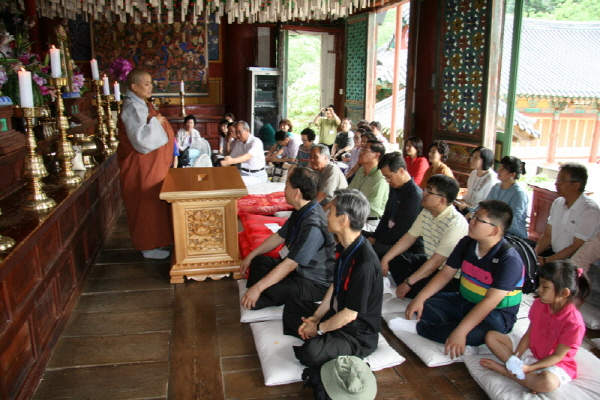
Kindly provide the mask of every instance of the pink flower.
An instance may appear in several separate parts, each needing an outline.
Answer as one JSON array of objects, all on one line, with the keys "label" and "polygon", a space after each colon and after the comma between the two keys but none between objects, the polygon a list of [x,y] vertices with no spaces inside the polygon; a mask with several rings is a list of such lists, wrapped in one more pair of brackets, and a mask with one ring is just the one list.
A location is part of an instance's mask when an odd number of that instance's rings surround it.
[{"label": "pink flower", "polygon": [[[40,89],[47,83],[46,79],[41,77],[36,74],[33,74],[32,78],[40,88]],[[44,93],[47,94],[49,93]]]},{"label": "pink flower", "polygon": [[84,85],[84,78],[82,74],[75,74],[72,76],[72,80],[74,91],[80,91],[81,89]]},{"label": "pink flower", "polygon": [[40,93],[43,95],[49,95],[50,93],[50,91],[48,87],[40,85]]},{"label": "pink flower", "polygon": [[120,81],[124,81],[129,73],[133,69],[130,62],[121,57],[119,57],[109,64],[109,72],[115,79]]}]

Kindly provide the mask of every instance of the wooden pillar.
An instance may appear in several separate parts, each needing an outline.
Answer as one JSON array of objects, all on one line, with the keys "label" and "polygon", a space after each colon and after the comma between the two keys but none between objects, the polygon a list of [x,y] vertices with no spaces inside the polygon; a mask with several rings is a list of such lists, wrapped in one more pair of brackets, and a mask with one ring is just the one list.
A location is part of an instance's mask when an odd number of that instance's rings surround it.
[{"label": "wooden pillar", "polygon": [[555,162],[555,156],[557,145],[559,132],[560,118],[560,111],[555,109],[552,122],[550,139],[548,149],[547,160],[550,164]]},{"label": "wooden pillar", "polygon": [[29,39],[32,43],[32,53],[42,55],[42,39],[40,36],[40,32],[38,16],[36,10],[36,0],[25,0],[25,17],[35,23],[31,29],[30,27],[29,35],[30,35]]},{"label": "wooden pillar", "polygon": [[396,20],[395,43],[395,55],[394,72],[392,92],[392,114],[390,132],[390,143],[396,143],[397,117],[397,110],[398,88],[399,88],[398,81],[401,48],[402,36],[402,5],[398,5],[396,8]]},{"label": "wooden pillar", "polygon": [[592,143],[591,148],[589,159],[588,161],[591,163],[596,163],[597,159],[597,155],[600,142],[600,110],[597,115],[597,118],[595,124]]}]

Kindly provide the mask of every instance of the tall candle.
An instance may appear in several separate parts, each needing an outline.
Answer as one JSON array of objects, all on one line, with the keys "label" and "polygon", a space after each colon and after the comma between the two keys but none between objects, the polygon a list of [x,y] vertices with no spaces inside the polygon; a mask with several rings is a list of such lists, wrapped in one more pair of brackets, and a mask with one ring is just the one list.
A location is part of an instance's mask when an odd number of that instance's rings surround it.
[{"label": "tall candle", "polygon": [[90,61],[92,73],[92,79],[94,80],[98,80],[100,79],[99,74],[97,60],[93,59]]},{"label": "tall candle", "polygon": [[48,51],[50,52],[51,68],[51,74],[52,78],[56,78],[61,77],[62,73],[61,68],[61,59],[60,50],[56,49],[54,45],[52,45],[52,48]]},{"label": "tall candle", "polygon": [[22,67],[20,72],[18,70],[19,87],[20,93],[20,104],[22,108],[30,108],[34,107],[31,72],[25,71]]},{"label": "tall candle", "polygon": [[182,79],[180,82],[180,92],[185,92],[184,82]]},{"label": "tall candle", "polygon": [[114,93],[115,101],[119,101],[121,100],[120,89],[118,82],[114,82],[113,86],[114,90]]},{"label": "tall candle", "polygon": [[110,87],[109,78],[105,75],[104,74],[102,79],[103,83],[103,94],[106,95],[110,95]]}]

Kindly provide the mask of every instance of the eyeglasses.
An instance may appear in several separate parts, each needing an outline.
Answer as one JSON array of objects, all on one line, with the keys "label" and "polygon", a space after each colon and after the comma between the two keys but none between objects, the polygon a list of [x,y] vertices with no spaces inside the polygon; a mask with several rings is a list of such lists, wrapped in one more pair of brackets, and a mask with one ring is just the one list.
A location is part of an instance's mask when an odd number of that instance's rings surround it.
[{"label": "eyeglasses", "polygon": [[369,149],[364,149],[364,148],[360,150],[360,153],[364,153],[371,152],[373,151]]},{"label": "eyeglasses", "polygon": [[442,197],[446,197],[444,196],[446,195],[438,193],[434,193],[431,188],[427,187],[425,190],[425,193],[430,195],[434,195]]},{"label": "eyeglasses", "polygon": [[567,182],[571,183],[576,181],[572,180],[569,180],[556,178],[555,181],[557,183],[562,183]]},{"label": "eyeglasses", "polygon": [[471,218],[471,221],[475,221],[481,223],[487,224],[492,226],[494,227],[498,226],[490,222],[486,221],[483,220],[479,218],[475,215],[474,214]]}]

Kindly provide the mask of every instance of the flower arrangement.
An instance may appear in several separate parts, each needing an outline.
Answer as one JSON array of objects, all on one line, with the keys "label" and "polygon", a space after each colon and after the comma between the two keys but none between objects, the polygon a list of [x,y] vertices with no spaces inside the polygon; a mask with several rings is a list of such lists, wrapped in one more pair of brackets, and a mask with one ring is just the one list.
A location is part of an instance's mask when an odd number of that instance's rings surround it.
[{"label": "flower arrangement", "polygon": [[121,57],[119,57],[112,61],[109,65],[108,71],[115,81],[124,82],[127,77],[129,73],[133,68],[131,63],[127,60]]}]

